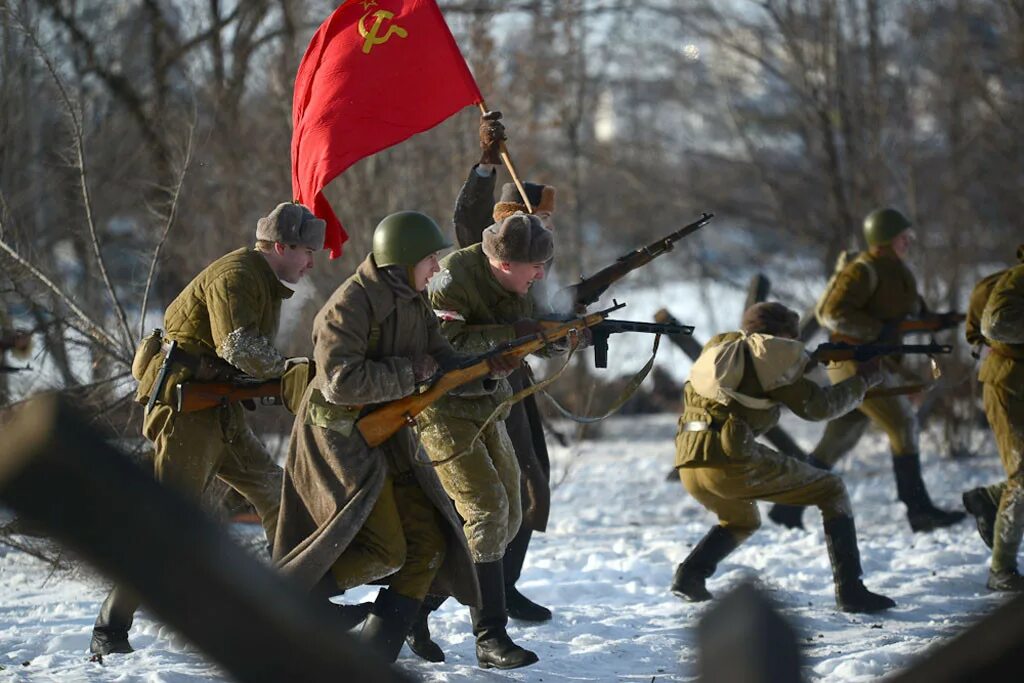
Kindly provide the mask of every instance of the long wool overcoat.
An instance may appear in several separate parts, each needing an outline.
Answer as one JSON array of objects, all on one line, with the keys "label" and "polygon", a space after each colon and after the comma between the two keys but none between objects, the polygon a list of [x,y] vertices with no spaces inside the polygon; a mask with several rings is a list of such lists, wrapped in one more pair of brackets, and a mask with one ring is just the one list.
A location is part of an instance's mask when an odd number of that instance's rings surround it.
[{"label": "long wool overcoat", "polygon": [[348,435],[308,423],[311,408],[316,411],[315,391],[334,406],[364,406],[399,399],[416,391],[412,360],[428,353],[443,365],[459,356],[439,332],[438,323],[425,297],[409,288],[396,288],[376,266],[370,255],[359,267],[356,274],[340,286],[316,316],[312,333],[317,372],[305,394],[294,423],[285,474],[277,536],[274,546],[275,560],[283,572],[311,588],[321,580],[367,519],[382,489],[389,468],[394,476],[410,471],[444,518],[448,540],[445,559],[430,592],[450,594],[466,605],[480,604],[478,583],[459,520],[435,472],[423,456],[416,458],[417,441],[407,426],[377,448],[369,448],[356,429]]}]

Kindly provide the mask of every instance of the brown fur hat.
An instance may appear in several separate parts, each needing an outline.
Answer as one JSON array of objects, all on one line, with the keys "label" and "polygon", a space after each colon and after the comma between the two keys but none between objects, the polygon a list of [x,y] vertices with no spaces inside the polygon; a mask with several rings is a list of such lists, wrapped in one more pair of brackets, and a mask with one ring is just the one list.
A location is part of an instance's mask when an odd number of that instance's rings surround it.
[{"label": "brown fur hat", "polygon": [[[516,212],[527,212],[527,206],[514,183],[507,183],[503,185],[499,200],[493,208],[493,218],[496,223]],[[555,209],[555,187],[527,182],[523,184],[534,213],[542,211],[553,213]]]},{"label": "brown fur hat", "polygon": [[742,315],[741,329],[748,334],[760,333],[775,336],[782,336],[796,338],[799,333],[799,314],[778,302],[762,302],[750,306]]},{"label": "brown fur hat", "polygon": [[324,248],[326,221],[316,217],[305,205],[292,202],[278,204],[269,214],[258,221],[256,235],[257,240],[262,240],[290,245],[298,245],[317,251]]},{"label": "brown fur hat", "polygon": [[550,260],[554,253],[553,234],[544,227],[536,216],[520,212],[516,212],[484,230],[482,236],[482,249],[485,255],[494,260],[506,262],[541,263]]}]

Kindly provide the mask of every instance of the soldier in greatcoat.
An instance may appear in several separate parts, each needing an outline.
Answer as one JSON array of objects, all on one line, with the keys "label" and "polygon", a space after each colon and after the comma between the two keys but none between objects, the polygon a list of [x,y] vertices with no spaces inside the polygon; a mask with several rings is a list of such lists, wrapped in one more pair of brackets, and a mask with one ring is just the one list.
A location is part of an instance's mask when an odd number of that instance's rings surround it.
[{"label": "soldier in greatcoat", "polygon": [[[316,316],[312,335],[317,372],[301,402],[294,425],[286,467],[274,559],[284,573],[312,589],[327,578],[339,591],[377,581],[385,582],[360,630],[363,641],[385,658],[394,662],[426,592],[454,595],[463,604],[477,606],[480,602],[475,572],[460,523],[432,464],[417,452],[417,441],[410,427],[403,427],[380,446],[369,448],[355,427],[356,420],[374,406],[411,395],[438,373],[464,359],[444,337],[424,292],[431,277],[438,271],[438,251],[451,246],[433,220],[424,214],[407,210],[386,217],[375,229],[372,252],[334,293]],[[494,389],[495,381],[481,381],[474,390],[484,393]],[[461,391],[473,393],[473,383]]]}]

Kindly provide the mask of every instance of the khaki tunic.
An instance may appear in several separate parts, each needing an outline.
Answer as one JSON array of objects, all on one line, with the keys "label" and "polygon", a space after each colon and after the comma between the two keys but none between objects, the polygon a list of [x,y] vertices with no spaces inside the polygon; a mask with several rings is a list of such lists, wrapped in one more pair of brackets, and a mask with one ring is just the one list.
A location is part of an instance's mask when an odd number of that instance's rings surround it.
[{"label": "khaki tunic", "polygon": [[[743,540],[760,526],[760,517],[754,500],[763,500],[792,505],[817,505],[825,518],[850,515],[851,509],[844,485],[838,476],[783,455],[755,440],[777,424],[783,405],[806,420],[826,420],[849,412],[862,400],[867,387],[865,381],[859,376],[830,387],[821,387],[804,376],[804,370],[779,367],[776,376],[793,378],[769,391],[765,390],[747,351],[742,376],[733,393],[740,396],[742,400],[724,400],[698,394],[691,379],[684,387],[684,406],[676,438],[676,463],[684,488],[705,507],[718,515],[721,525],[729,529],[737,539]],[[726,333],[712,338],[704,348],[705,352],[743,337],[741,333]],[[689,422],[701,422],[711,426],[706,431],[687,431],[682,426]]]},{"label": "khaki tunic", "polygon": [[[924,309],[913,274],[890,247],[879,247],[865,253],[850,263],[838,276],[822,307],[822,318],[833,337],[853,343],[897,344],[902,342],[899,334],[885,333],[886,325],[922,314]],[[858,408],[859,413],[852,413],[828,426],[822,440],[811,455],[822,463],[831,466],[855,444],[869,420],[887,433],[893,456],[913,455],[919,451],[919,432],[916,414],[907,396],[888,396],[865,400]],[[834,385],[856,375],[857,366],[855,361],[828,364],[827,373]],[[884,386],[901,385],[898,362],[888,359],[883,364]]]},{"label": "khaki tunic", "polygon": [[[450,395],[439,401],[421,416],[422,438],[424,446],[433,461],[444,461],[458,454],[463,454],[439,468],[439,475],[460,511],[468,511],[466,534],[475,557],[479,562],[499,559],[522,522],[539,531],[545,530],[550,508],[550,491],[545,470],[533,447],[514,449],[505,424],[496,421],[470,450],[471,440],[484,422],[513,391],[510,379],[502,379],[493,393],[484,396]],[[440,319],[443,332],[455,348],[469,353],[481,353],[514,338],[513,323],[520,319],[534,317],[534,305],[531,296],[522,296],[504,289],[493,275],[481,245],[477,244],[449,254],[441,263],[442,271],[431,281],[431,303]],[[516,422],[520,431],[513,437],[525,446],[532,443],[528,422],[524,419]],[[505,407],[495,419],[504,421],[511,412]],[[523,385],[523,378],[513,377],[518,387]]]},{"label": "khaki tunic", "polygon": [[[479,588],[458,519],[432,465],[417,461],[417,445],[412,431],[405,427],[377,448],[370,449],[359,434],[339,423],[333,428],[317,426],[323,406],[368,406],[407,397],[416,390],[412,360],[429,353],[443,366],[459,357],[440,333],[435,316],[422,294],[396,292],[369,255],[353,276],[340,286],[316,316],[313,332],[314,354],[318,370],[299,407],[289,449],[274,558],[284,573],[312,589],[340,561],[343,565],[335,574],[341,588],[385,577],[404,565],[420,539],[404,521],[400,540],[380,529],[394,528],[394,515],[382,526],[374,515],[393,496],[395,515],[403,515],[403,490],[433,505],[427,525],[441,526],[445,548],[431,593],[451,594],[465,604],[478,604]],[[345,557],[349,548],[363,557],[358,562]],[[424,504],[413,504],[412,510],[425,510]]]},{"label": "khaki tunic", "polygon": [[[194,357],[204,357],[227,373],[242,372],[262,379],[283,374],[285,358],[272,344],[279,322],[281,301],[294,293],[279,281],[264,257],[258,251],[242,248],[221,257],[197,275],[165,310],[164,335]],[[252,502],[270,540],[274,538],[279,506],[282,472],[248,425],[240,404],[177,415],[170,405],[175,384],[192,380],[192,372],[182,365],[172,366],[159,402],[144,420],[143,435],[155,444],[154,469],[156,478],[198,498],[215,475]],[[140,380],[136,398],[145,404],[155,383],[164,354],[159,353],[151,359]]]},{"label": "khaki tunic", "polygon": [[1024,461],[1024,263],[1008,270],[999,278],[986,302],[976,302],[984,308],[979,316],[985,343],[989,348],[978,377],[983,383],[983,395],[985,411],[994,435],[1007,479],[988,488],[988,495],[998,506],[993,552],[992,569],[998,571],[1016,568],[1018,552],[1024,527],[1024,471],[1021,466]]}]

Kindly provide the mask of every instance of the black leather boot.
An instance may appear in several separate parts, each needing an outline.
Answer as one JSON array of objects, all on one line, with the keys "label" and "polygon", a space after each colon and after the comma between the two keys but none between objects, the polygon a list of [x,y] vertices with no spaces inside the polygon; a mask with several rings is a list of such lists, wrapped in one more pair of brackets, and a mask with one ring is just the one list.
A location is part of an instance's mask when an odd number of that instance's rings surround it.
[{"label": "black leather boot", "polygon": [[869,591],[861,581],[862,571],[853,518],[844,516],[831,519],[824,522],[824,529],[829,556],[833,570],[836,604],[843,612],[867,613],[876,612],[894,607],[896,603],[889,598]]},{"label": "black leather boot", "polygon": [[517,534],[508,545],[502,561],[506,585],[505,590],[506,607],[509,618],[530,622],[540,622],[549,621],[552,617],[551,610],[531,600],[518,591],[515,585],[520,576],[532,535],[532,529],[524,523]]},{"label": "black leather boot", "polygon": [[390,664],[396,662],[407,633],[420,608],[421,601],[397,593],[389,589],[381,589],[364,622],[358,639]]},{"label": "black leather boot", "polygon": [[908,521],[913,531],[922,532],[953,525],[965,518],[966,513],[962,511],[948,511],[935,507],[930,498],[921,476],[920,457],[917,452],[893,457],[893,469],[896,481],[898,497],[906,505]]},{"label": "black leather boot", "polygon": [[339,617],[339,621],[345,629],[351,629],[363,622],[370,612],[373,603],[365,602],[356,604],[346,604],[330,603],[332,611]]},{"label": "black leather boot", "polygon": [[1002,571],[996,571],[990,570],[987,586],[990,590],[1004,592],[1020,592],[1024,591],[1024,577],[1019,574],[1016,568]]},{"label": "black leather boot", "polygon": [[445,661],[445,655],[441,647],[432,638],[429,631],[428,620],[429,615],[443,604],[448,596],[428,595],[421,605],[406,637],[406,642],[414,654],[427,661],[436,663]]},{"label": "black leather boot", "polygon": [[128,632],[132,625],[134,614],[140,604],[130,591],[116,585],[110,592],[101,607],[100,612],[95,622],[90,645],[90,653],[102,655],[130,653],[134,651],[128,640]]},{"label": "black leather boot", "polygon": [[705,586],[705,580],[713,575],[719,562],[738,547],[739,543],[734,535],[722,526],[716,524],[701,540],[682,563],[677,566],[671,588],[672,593],[691,602],[707,601],[713,597]]},{"label": "black leather boot", "polygon": [[471,616],[476,643],[476,650],[479,666],[483,668],[514,669],[524,667],[537,662],[538,658],[536,654],[515,644],[506,632],[508,618],[505,601],[505,587],[502,560],[475,564],[481,592],[482,604],[481,608],[471,608]]},{"label": "black leather boot", "polygon": [[984,488],[975,488],[962,494],[962,501],[966,510],[975,518],[978,531],[985,545],[991,549],[993,545],[995,523],[998,505],[992,501]]},{"label": "black leather boot", "polygon": [[802,518],[805,508],[804,506],[789,505],[777,503],[770,508],[768,515],[769,519],[779,525],[792,529],[805,529]]},{"label": "black leather boot", "polygon": [[507,613],[510,617],[518,620],[530,622],[543,622],[551,620],[552,616],[551,610],[531,600],[518,591],[515,585],[506,586],[505,593]]}]

